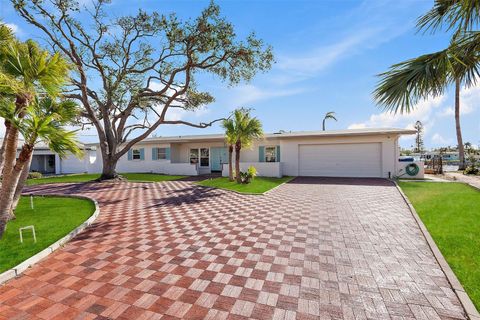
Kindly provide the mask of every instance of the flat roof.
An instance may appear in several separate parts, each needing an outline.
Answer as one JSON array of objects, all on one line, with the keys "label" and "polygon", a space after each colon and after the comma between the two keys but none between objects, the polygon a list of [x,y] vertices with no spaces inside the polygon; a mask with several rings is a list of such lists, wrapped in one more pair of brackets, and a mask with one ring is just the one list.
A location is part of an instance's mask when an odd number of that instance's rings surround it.
[{"label": "flat roof", "polygon": [[[288,132],[284,131],[275,133],[267,133],[263,136],[266,138],[276,138],[280,139],[285,138],[314,137],[346,136],[386,135],[391,134],[405,135],[415,134],[416,130],[396,128],[363,128],[361,129],[333,130],[321,131],[294,131]],[[204,135],[190,135],[176,136],[154,137],[147,138],[141,141],[145,143],[166,142],[178,142],[201,141],[209,141],[224,140],[224,134],[206,134]]]}]

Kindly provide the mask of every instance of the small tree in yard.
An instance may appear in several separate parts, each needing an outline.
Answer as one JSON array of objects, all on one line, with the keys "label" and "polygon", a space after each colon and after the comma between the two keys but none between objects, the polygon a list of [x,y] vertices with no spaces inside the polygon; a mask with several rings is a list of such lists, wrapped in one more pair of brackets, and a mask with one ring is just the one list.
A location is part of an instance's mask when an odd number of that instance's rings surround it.
[{"label": "small tree in yard", "polygon": [[116,165],[120,157],[128,152],[132,146],[147,137],[162,124],[181,124],[204,129],[220,119],[207,123],[192,123],[181,120],[168,120],[168,110],[173,109],[194,110],[213,101],[212,94],[199,91],[196,80],[201,73],[213,74],[232,85],[252,79],[258,71],[265,71],[270,68],[273,59],[272,50],[252,33],[242,41],[237,40],[233,26],[221,16],[219,7],[212,2],[195,20],[181,21],[173,14],[165,16],[155,12],[150,13],[140,10],[135,14],[108,20],[106,9],[110,1],[104,0],[93,1],[93,9],[81,11],[77,2],[72,0],[30,1],[10,0],[20,16],[43,32],[49,41],[68,58],[75,68],[76,74],[67,97],[78,100],[83,107],[82,115],[86,122],[94,126],[98,133],[103,161],[102,179],[117,178]]},{"label": "small tree in yard", "polygon": [[261,122],[256,118],[252,118],[250,114],[250,110],[243,108],[235,110],[229,119],[224,120],[223,125],[226,131],[226,139],[229,146],[229,176],[232,181],[233,179],[233,175],[231,161],[233,149],[235,149],[235,174],[237,183],[242,183],[240,171],[240,153],[242,148],[251,146],[254,140],[263,137],[263,132]]}]

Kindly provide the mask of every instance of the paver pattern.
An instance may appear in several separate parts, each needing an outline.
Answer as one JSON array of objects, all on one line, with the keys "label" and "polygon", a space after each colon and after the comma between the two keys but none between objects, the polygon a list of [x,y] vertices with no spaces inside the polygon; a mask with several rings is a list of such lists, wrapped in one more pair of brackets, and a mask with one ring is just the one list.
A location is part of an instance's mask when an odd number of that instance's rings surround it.
[{"label": "paver pattern", "polygon": [[36,186],[31,191],[43,193],[66,193],[87,195],[100,201],[101,214],[96,223],[65,246],[21,276],[0,288],[0,319],[270,319],[464,319],[464,312],[401,196],[389,181],[377,179],[344,179],[298,178],[263,196],[249,196],[197,186],[190,182],[132,183]]}]

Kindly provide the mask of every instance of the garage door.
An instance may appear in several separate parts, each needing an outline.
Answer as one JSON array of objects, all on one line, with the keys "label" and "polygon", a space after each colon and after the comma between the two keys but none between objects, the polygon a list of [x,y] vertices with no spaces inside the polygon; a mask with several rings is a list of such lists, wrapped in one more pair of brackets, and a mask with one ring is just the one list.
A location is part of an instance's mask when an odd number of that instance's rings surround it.
[{"label": "garage door", "polygon": [[321,176],[344,177],[381,177],[382,173],[381,152],[381,143],[360,143],[356,144],[333,144],[311,145],[299,145],[299,176]]}]

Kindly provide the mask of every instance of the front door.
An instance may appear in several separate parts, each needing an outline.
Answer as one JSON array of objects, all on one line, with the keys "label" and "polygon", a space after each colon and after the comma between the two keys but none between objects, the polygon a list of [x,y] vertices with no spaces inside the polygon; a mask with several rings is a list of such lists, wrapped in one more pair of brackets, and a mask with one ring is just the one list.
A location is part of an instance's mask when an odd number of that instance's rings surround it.
[{"label": "front door", "polygon": [[225,147],[212,147],[210,156],[211,160],[211,171],[222,171],[222,165],[226,163],[228,163],[228,155],[227,148]]}]

